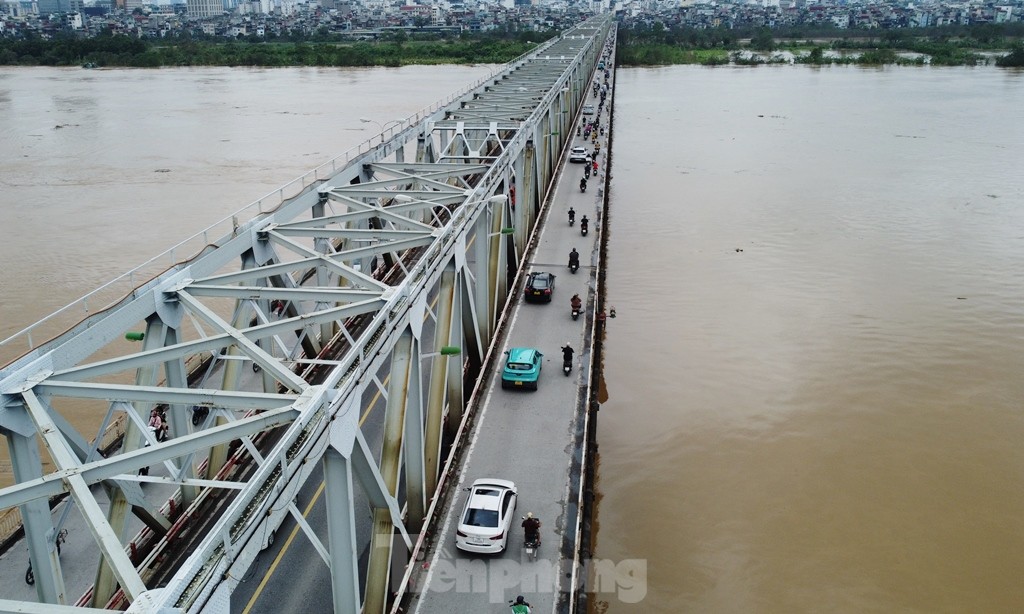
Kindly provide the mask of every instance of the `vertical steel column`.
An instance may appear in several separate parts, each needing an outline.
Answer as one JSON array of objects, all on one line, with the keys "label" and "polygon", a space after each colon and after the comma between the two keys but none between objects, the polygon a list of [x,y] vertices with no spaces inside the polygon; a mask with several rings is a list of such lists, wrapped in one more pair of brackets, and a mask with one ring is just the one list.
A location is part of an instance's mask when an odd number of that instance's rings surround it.
[{"label": "vertical steel column", "polygon": [[[62,574],[55,547],[53,522],[47,500],[43,498],[30,501],[20,506],[21,516],[29,551],[30,562],[36,577],[36,594],[40,602],[51,604],[66,604],[66,591]],[[28,436],[5,429],[4,434],[6,438],[11,459],[15,483],[23,483],[42,477],[42,465],[35,436]]]},{"label": "vertical steel column", "polygon": [[[320,324],[320,345],[322,347],[328,344],[334,335],[336,323],[332,322],[325,322]],[[326,267],[322,264],[318,264],[316,268],[316,278],[318,287],[325,288],[329,286],[329,273]],[[321,192],[319,202],[312,207],[312,215],[313,219],[325,217],[325,204],[328,199],[327,194]],[[314,248],[316,252],[325,255],[329,253],[331,249],[329,238],[324,237],[316,237],[314,240]],[[321,309],[324,304],[318,304],[316,308]]]},{"label": "vertical steel column", "polygon": [[[442,429],[449,365],[449,358],[440,354],[444,345],[457,345],[452,343],[453,316],[455,312],[456,286],[455,260],[448,263],[440,279],[437,308],[437,322],[435,328],[435,351],[430,372],[431,379],[429,384],[424,450],[424,469],[426,485],[426,496],[428,500],[433,497],[438,479]],[[413,525],[412,530],[419,531],[420,527]]]},{"label": "vertical steel column", "polygon": [[124,549],[122,542],[105,518],[104,512],[95,499],[88,485],[79,471],[80,463],[50,417],[54,410],[46,404],[30,389],[23,392],[25,405],[32,420],[58,470],[65,475],[64,484],[81,511],[87,528],[90,532],[104,559],[110,566],[117,580],[128,599],[133,600],[147,589]]},{"label": "vertical steel column", "polygon": [[[388,494],[393,498],[396,494],[401,464],[406,406],[413,356],[413,335],[409,329],[403,332],[393,349],[384,423],[383,443],[379,466],[381,475]],[[394,527],[389,508],[375,506],[373,512],[373,532],[371,538],[365,593],[364,610],[365,614],[381,614],[386,606]]]},{"label": "vertical steel column", "polygon": [[[222,391],[238,390],[242,369],[249,362],[233,358],[243,356],[235,343],[224,349],[226,360],[222,360]],[[213,479],[226,463],[228,452],[228,444],[223,444],[212,447],[209,453],[207,462],[206,479]],[[247,327],[251,316],[248,299],[236,300],[232,324],[237,329],[243,329]],[[247,270],[256,266],[254,253],[250,250],[242,254],[242,269]],[[228,423],[223,416],[216,416],[214,426],[221,426]]]},{"label": "vertical steel column", "polygon": [[423,310],[413,310],[413,326],[414,334],[412,354],[408,376],[404,436],[404,470],[406,490],[407,516],[406,524],[409,530],[419,532],[422,527],[425,511],[424,438],[424,419],[422,385],[422,348],[420,335],[426,307],[424,300]]},{"label": "vertical steel column", "polygon": [[[181,404],[172,404],[169,411],[170,415],[169,419],[173,437],[180,437],[191,432],[191,423],[188,413],[188,407]],[[188,388],[185,363],[183,357],[163,363],[168,386],[172,388]],[[195,486],[181,485],[182,508],[187,508],[198,494]],[[185,468],[180,465],[187,462],[188,456],[180,457],[177,461],[183,470],[183,475],[186,479],[195,477],[195,468],[193,462],[189,462]],[[167,328],[165,342],[168,346],[177,344],[179,341],[178,328]]]},{"label": "vertical steel column", "polygon": [[514,237],[517,253],[521,255],[526,252],[529,229],[526,221],[530,208],[528,204],[531,200],[525,192],[526,188],[524,179],[526,174],[523,155],[518,155],[512,163],[514,179],[514,188],[516,196],[516,202],[513,208],[513,215]]},{"label": "vertical steel column", "polygon": [[[351,444],[346,451],[334,448],[336,438],[332,436],[332,446],[328,448],[323,457],[328,533],[328,549],[331,554],[330,567],[332,582],[333,610],[335,614],[358,614],[360,609],[358,561],[353,501],[354,496],[352,467],[347,457],[351,452]],[[341,427],[341,421],[333,421],[332,430]]]},{"label": "vertical steel column", "polygon": [[463,385],[464,370],[467,364],[472,364],[472,352],[477,351],[477,339],[467,336],[467,330],[473,332],[471,312],[464,318],[468,307],[466,298],[468,292],[465,286],[466,275],[458,268],[455,280],[455,290],[452,303],[451,328],[451,342],[462,349],[460,360],[454,365],[448,365],[447,393],[448,419],[444,421],[446,433],[453,439],[463,416],[465,404]]},{"label": "vertical steel column", "polygon": [[500,306],[504,304],[504,300],[507,294],[507,288],[506,253],[504,248],[502,230],[505,224],[505,218],[506,202],[492,202],[490,207],[491,219],[491,227],[489,235],[488,280],[489,291],[488,318],[489,326],[492,331],[497,321]]},{"label": "vertical steel column", "polygon": [[[532,219],[540,207],[540,197],[537,185],[537,176],[536,151],[533,146],[533,141],[529,141],[523,150],[522,161],[522,172],[516,171],[516,177],[522,177],[523,199],[522,206],[524,210],[523,215]],[[523,238],[523,249],[521,253],[526,253],[526,241],[532,227],[525,229],[526,234]],[[515,194],[520,194],[518,189]]]},{"label": "vertical steel column", "polygon": [[489,269],[490,252],[486,238],[490,230],[492,213],[489,207],[477,219],[473,233],[476,238],[473,244],[473,259],[471,264],[474,282],[472,300],[474,304],[476,317],[476,336],[480,341],[483,348],[488,347],[494,330],[494,321],[491,314],[490,297],[493,293],[488,274]]},{"label": "vertical steel column", "polygon": [[[109,489],[110,504],[107,513],[107,521],[122,545],[126,540],[127,523],[126,519],[130,504],[121,489]],[[93,607],[103,607],[109,600],[117,589],[117,580],[112,569],[101,556],[97,566],[92,597]],[[154,314],[147,319],[145,335],[143,341],[143,350],[148,351],[163,347],[167,328],[158,315]],[[122,452],[130,452],[143,447],[143,434],[139,432],[135,421],[128,419],[122,447]],[[154,364],[137,369],[135,383],[139,386],[156,386],[158,378],[158,366]],[[145,424],[148,420],[148,413],[153,404],[137,403],[125,404],[129,411],[135,411]]]}]

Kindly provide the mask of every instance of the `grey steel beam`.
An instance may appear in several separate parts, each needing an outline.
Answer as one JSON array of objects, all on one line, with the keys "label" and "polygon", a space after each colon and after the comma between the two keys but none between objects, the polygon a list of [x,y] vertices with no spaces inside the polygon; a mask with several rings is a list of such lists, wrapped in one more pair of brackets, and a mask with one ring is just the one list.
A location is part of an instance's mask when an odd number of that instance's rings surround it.
[{"label": "grey steel beam", "polygon": [[39,394],[62,397],[117,401],[163,403],[177,403],[234,409],[274,409],[291,404],[295,399],[295,394],[263,393],[200,388],[192,389],[174,389],[167,387],[105,384],[52,380],[46,380],[34,387]]},{"label": "grey steel beam", "polygon": [[[188,415],[189,406],[182,403],[170,403],[169,408],[171,432],[172,437],[180,437],[191,433],[191,422]],[[167,386],[170,388],[187,389],[187,376],[185,364],[183,359],[180,358],[164,362]],[[180,467],[184,463],[183,476],[186,480],[195,477],[195,468],[192,461],[192,455],[177,458]],[[183,485],[181,492],[182,505],[187,508],[198,494],[197,489],[190,485]],[[166,342],[170,345],[178,345],[178,327],[168,328]]]},{"label": "grey steel beam", "polygon": [[68,474],[81,475],[88,485],[112,478],[126,479],[141,467],[169,460],[198,449],[206,448],[260,432],[293,421],[299,410],[293,406],[268,411],[221,426],[215,427],[153,446],[83,464],[71,470],[61,471],[37,478],[21,480],[16,484],[0,490],[0,509],[22,505],[30,501],[58,495],[68,490],[64,482]]},{"label": "grey steel beam", "polygon": [[[414,340],[411,330],[405,329],[392,351],[389,385],[385,411],[383,441],[379,465],[387,495],[396,497],[399,474],[401,467],[402,450],[411,372],[416,358],[413,352]],[[364,611],[368,614],[381,614],[386,607],[388,581],[391,562],[394,530],[391,511],[387,508],[375,504],[373,512],[373,531],[371,537],[364,603]]]},{"label": "grey steel beam", "polygon": [[[91,605],[98,607],[106,604],[116,589],[119,578],[115,576],[114,569],[101,557],[97,563]],[[129,504],[123,492],[113,489],[109,492],[110,502],[107,512],[107,522],[121,547],[126,540],[126,520]],[[163,346],[166,336],[166,327],[157,313],[148,318],[144,340],[144,349],[152,349]],[[143,437],[137,425],[140,421],[128,419],[122,449],[128,453],[143,446]],[[140,367],[136,374],[136,386],[154,386],[157,382],[159,363]],[[152,404],[142,402],[124,404],[126,411],[135,412],[145,424],[145,418]]]},{"label": "grey steel beam", "polygon": [[358,544],[356,540],[353,477],[353,470],[350,460],[358,426],[353,413],[349,420],[335,420],[331,427],[331,443],[323,458],[323,464],[328,525],[328,543],[331,554],[330,568],[334,609],[335,614],[358,614],[361,604],[358,565]]},{"label": "grey steel beam", "polygon": [[233,298],[241,300],[253,300],[276,299],[288,301],[307,301],[341,303],[346,303],[379,297],[381,293],[377,290],[372,290],[349,288],[294,288],[296,289],[250,286],[194,285],[188,287],[189,294],[198,297],[220,297]]},{"label": "grey steel beam", "polygon": [[30,389],[23,393],[25,405],[53,461],[62,470],[73,470],[64,476],[64,481],[69,492],[82,512],[86,525],[104,558],[127,596],[131,599],[147,590],[130,559],[125,552],[117,534],[107,521],[102,509],[96,501],[82,475],[73,471],[80,465],[56,428],[49,415],[50,411]]},{"label": "grey steel beam", "polygon": [[[451,338],[452,333],[456,283],[455,261],[450,261],[442,274],[438,295],[434,353],[430,372],[430,382],[428,391],[427,416],[424,431],[424,469],[426,490],[425,499],[432,499],[437,481],[440,462],[442,428],[450,357],[442,354],[442,349],[446,346],[452,345]],[[413,524],[412,530],[418,532],[421,527]]]},{"label": "grey steel beam", "polygon": [[425,296],[419,299],[410,321],[413,333],[412,354],[406,388],[403,451],[406,504],[407,508],[406,525],[410,531],[419,532],[422,526],[426,508],[425,504],[424,443],[424,420],[422,382],[422,362],[425,358],[422,352],[421,331],[425,317],[426,305]]},{"label": "grey steel beam", "polygon": [[[55,533],[48,503],[44,498],[20,502],[20,510],[29,550],[30,563],[38,576],[36,584],[36,594],[40,601],[49,604],[66,604],[66,592],[61,567],[55,551]],[[35,437],[30,437],[11,431],[5,431],[15,480],[20,483],[42,479],[42,466]]]}]

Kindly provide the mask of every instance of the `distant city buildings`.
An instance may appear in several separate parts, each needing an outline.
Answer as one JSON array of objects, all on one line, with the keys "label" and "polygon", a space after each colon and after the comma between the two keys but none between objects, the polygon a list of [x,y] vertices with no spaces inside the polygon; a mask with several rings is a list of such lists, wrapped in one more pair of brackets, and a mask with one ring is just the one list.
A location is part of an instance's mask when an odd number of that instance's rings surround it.
[{"label": "distant city buildings", "polygon": [[192,18],[201,19],[222,16],[225,10],[224,3],[222,0],[187,0],[187,15]]},{"label": "distant city buildings", "polygon": [[1024,19],[1024,0],[963,0],[959,2],[926,2],[838,0],[754,0],[750,2],[721,2],[710,0],[631,0],[627,2],[556,0],[541,4],[536,0],[309,0],[186,0],[163,5],[145,4],[141,0],[0,0],[0,37],[20,37],[29,33],[46,38],[64,31],[86,36],[109,32],[142,38],[193,35],[233,38],[270,38],[289,35],[306,36],[327,32],[359,40],[373,39],[403,29],[409,32],[484,32],[497,29],[522,30],[562,29],[595,12],[614,10],[627,25],[698,28],[779,27],[806,25],[824,25],[842,29],[906,28],[1020,22]]}]

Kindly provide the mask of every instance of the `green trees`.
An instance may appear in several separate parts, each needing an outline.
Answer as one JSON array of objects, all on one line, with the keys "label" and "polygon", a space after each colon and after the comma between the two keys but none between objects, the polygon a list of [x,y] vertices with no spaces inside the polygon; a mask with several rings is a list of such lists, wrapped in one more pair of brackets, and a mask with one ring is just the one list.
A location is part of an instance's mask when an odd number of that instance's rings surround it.
[{"label": "green trees", "polygon": [[[492,36],[475,36],[437,40],[413,40],[403,31],[398,31],[388,41],[348,43],[335,40],[319,42],[301,38],[295,43],[270,43],[245,37],[231,42],[194,40],[187,38],[151,42],[130,37],[105,35],[89,39],[66,37],[47,41],[37,38],[27,38],[23,40],[0,40],[0,65],[26,65],[75,66],[90,62],[98,66],[152,67],[169,66],[398,66],[409,64],[476,63],[505,63],[534,47],[517,32],[504,38]],[[334,39],[327,32],[321,32],[313,39]]]},{"label": "green trees", "polygon": [[996,60],[996,65],[1002,67],[1024,67],[1024,44],[1017,43],[1010,52],[1010,53]]}]

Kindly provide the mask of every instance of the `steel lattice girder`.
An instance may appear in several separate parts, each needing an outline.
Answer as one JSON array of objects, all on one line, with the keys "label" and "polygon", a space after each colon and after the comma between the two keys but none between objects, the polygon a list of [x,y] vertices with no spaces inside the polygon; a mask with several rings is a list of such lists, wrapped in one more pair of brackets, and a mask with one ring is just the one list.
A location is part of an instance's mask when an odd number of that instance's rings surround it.
[{"label": "steel lattice girder", "polygon": [[[231,592],[227,571],[238,578],[262,545],[251,537],[281,517],[267,513],[274,501],[289,500],[310,475],[309,462],[324,455],[331,422],[356,412],[364,386],[384,364],[398,340],[425,317],[426,297],[454,262],[458,271],[465,269],[467,236],[500,228],[508,209],[503,196],[520,178],[520,162],[536,140],[545,138],[544,159],[535,159],[537,179],[549,180],[555,152],[568,140],[550,123],[583,102],[598,29],[592,35],[557,38],[507,67],[505,73],[423,120],[416,131],[407,130],[356,159],[326,182],[284,203],[278,210],[241,225],[202,254],[139,286],[130,296],[0,370],[0,428],[9,436],[31,438],[24,417],[31,416],[61,470],[0,491],[0,505],[18,505],[68,489],[80,500],[87,523],[109,559],[118,557],[109,526],[89,493],[87,484],[107,479],[130,480],[138,468],[186,456],[284,423],[286,431],[202,542],[160,593],[148,593],[136,607],[199,608],[216,593]],[[85,462],[75,454],[60,428],[53,428],[53,399],[67,397],[125,404],[261,409],[255,415],[103,460]],[[117,384],[111,377],[143,369],[167,369],[204,354],[231,367],[233,357],[257,364],[283,394],[251,393],[231,390]],[[296,346],[316,336],[317,326],[335,326],[353,347],[337,360],[319,386],[310,386],[293,371],[302,362],[273,352],[282,335],[298,336]],[[168,345],[104,360],[84,361],[104,351],[140,322],[155,316],[174,332]],[[359,482],[389,511],[396,530],[406,533],[394,496],[380,489],[380,475],[370,458]],[[382,282],[353,264],[383,254],[394,256],[404,275],[401,281]],[[144,589],[139,574],[122,560],[115,571],[133,599]],[[505,291],[502,275],[478,275],[463,276],[470,285],[486,286],[493,299]],[[269,321],[260,304],[285,300],[292,310],[281,320]],[[415,163],[403,163],[399,151],[418,138],[422,155]],[[470,345],[488,346],[493,323],[480,326]],[[348,331],[346,321],[355,316],[370,318],[357,339]],[[223,315],[217,299],[235,302],[234,316]],[[321,271],[315,286],[302,279],[306,271]],[[471,316],[493,318],[495,312],[479,313],[479,304]],[[414,261],[401,261],[416,248],[421,252]],[[179,477],[179,483],[216,484]],[[535,182],[534,203],[545,187]],[[384,228],[362,227],[372,218]],[[345,211],[327,213],[324,208],[337,205]],[[557,147],[549,148],[547,137],[556,137]],[[194,331],[182,324],[191,317]]]}]

